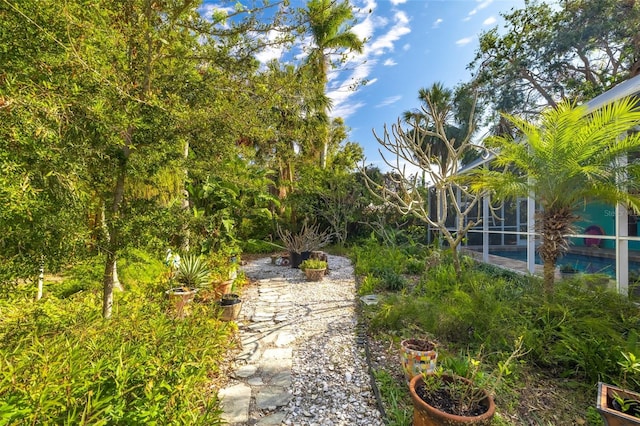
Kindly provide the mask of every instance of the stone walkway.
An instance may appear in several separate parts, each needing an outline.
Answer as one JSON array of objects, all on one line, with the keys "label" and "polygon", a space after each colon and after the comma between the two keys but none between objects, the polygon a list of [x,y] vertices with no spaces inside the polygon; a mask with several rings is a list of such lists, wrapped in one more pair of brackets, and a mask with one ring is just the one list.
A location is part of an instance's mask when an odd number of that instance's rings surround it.
[{"label": "stone walkway", "polygon": [[[288,267],[272,265],[269,258],[257,259],[242,268],[253,283],[243,290],[243,305],[238,324],[242,350],[235,360],[234,375],[226,388],[219,391],[224,413],[222,419],[233,425],[347,425],[360,424],[381,425],[364,362],[354,358],[351,340],[355,341],[355,304],[353,296],[354,286],[353,271],[347,259],[330,256],[329,265],[347,265],[324,279],[322,283],[306,283],[299,270]],[[336,352],[342,352],[339,367],[336,358]],[[341,341],[336,350],[331,341]],[[313,398],[312,404],[307,403],[303,398]],[[311,365],[307,362],[309,355],[313,358]],[[345,387],[345,380],[351,382],[349,388]],[[313,291],[323,292],[321,297]],[[330,324],[339,325],[335,330]],[[298,368],[298,375],[291,373]],[[309,383],[307,372],[313,381]],[[331,358],[329,365],[324,361]]]},{"label": "stone walkway", "polygon": [[[239,382],[218,392],[223,401],[224,413],[223,420],[233,424],[249,424],[250,411],[260,411],[264,410],[275,411],[280,407],[287,405],[293,396],[289,390],[291,385],[292,351],[290,344],[294,339],[290,325],[287,321],[289,313],[293,305],[288,291],[289,284],[281,280],[264,279],[256,282],[257,302],[253,310],[244,306],[239,320],[242,351],[236,358],[237,366],[235,377]],[[285,412],[280,411],[261,418],[254,425],[281,425]],[[243,297],[247,299],[252,296],[245,292]]]}]

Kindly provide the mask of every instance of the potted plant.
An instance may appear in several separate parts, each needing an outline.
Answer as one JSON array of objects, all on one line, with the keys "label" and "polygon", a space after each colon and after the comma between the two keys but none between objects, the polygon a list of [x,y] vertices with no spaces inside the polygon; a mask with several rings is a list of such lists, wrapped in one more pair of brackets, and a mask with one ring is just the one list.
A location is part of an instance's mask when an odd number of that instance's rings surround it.
[{"label": "potted plant", "polygon": [[432,340],[426,339],[417,339],[414,338],[402,340],[400,346],[400,355],[402,368],[407,382],[417,375],[424,373],[429,373],[435,370],[437,358],[436,345]]},{"label": "potted plant", "polygon": [[199,289],[205,287],[209,284],[210,276],[210,271],[204,259],[198,256],[192,255],[188,255],[181,259],[174,274],[170,280],[171,288],[166,292],[174,309],[175,316],[178,318],[184,318],[188,313],[188,306],[192,301],[195,295]]},{"label": "potted plant", "polygon": [[472,381],[466,378],[435,371],[435,372],[416,375],[409,384],[410,392],[414,407],[413,426],[443,425],[454,426],[471,424],[476,425],[490,425],[495,412],[495,405],[493,397],[486,390],[476,387]]},{"label": "potted plant", "polygon": [[232,293],[224,294],[218,302],[218,305],[221,311],[220,319],[224,321],[233,321],[237,319],[241,310],[242,302],[238,294]]},{"label": "potted plant", "polygon": [[277,230],[280,238],[282,240],[290,254],[290,264],[292,268],[299,268],[301,262],[309,258],[312,251],[316,250],[330,243],[333,235],[328,231],[320,232],[319,225],[310,225],[305,221],[298,233],[294,233],[288,230],[282,230],[279,226]]},{"label": "potted plant", "polygon": [[207,260],[211,273],[211,284],[213,296],[216,301],[220,299],[224,294],[231,293],[233,284],[237,276],[237,271],[239,263],[239,255],[235,255],[229,256],[225,251],[213,251],[209,253]]},{"label": "potted plant", "polygon": [[640,394],[601,382],[598,382],[598,396],[596,408],[603,418],[607,426],[640,425]]},{"label": "potted plant", "polygon": [[567,263],[560,266],[560,271],[561,277],[566,279],[575,277],[579,272],[579,270],[571,264]]},{"label": "potted plant", "polygon": [[522,344],[522,337],[516,340],[515,349],[505,361],[499,363],[496,371],[485,374],[481,369],[480,361],[467,356],[461,361],[451,358],[449,365],[464,369],[464,376],[451,372],[447,372],[441,367],[437,368],[432,372],[418,374],[412,378],[409,384],[410,395],[414,406],[413,426],[431,426],[486,425],[491,424],[495,411],[495,405],[493,394],[495,390],[505,376],[511,373],[509,366],[514,359],[523,355]]},{"label": "potted plant", "polygon": [[640,373],[640,362],[633,353],[626,353],[622,352],[623,360],[617,363],[622,367],[622,375],[621,387],[611,385],[601,382],[598,383],[598,394],[596,404],[596,408],[604,420],[607,426],[640,425],[640,394],[624,388],[627,386],[627,375]]},{"label": "potted plant", "polygon": [[328,265],[326,261],[315,259],[308,259],[301,262],[299,268],[304,271],[307,281],[321,281],[325,274]]}]

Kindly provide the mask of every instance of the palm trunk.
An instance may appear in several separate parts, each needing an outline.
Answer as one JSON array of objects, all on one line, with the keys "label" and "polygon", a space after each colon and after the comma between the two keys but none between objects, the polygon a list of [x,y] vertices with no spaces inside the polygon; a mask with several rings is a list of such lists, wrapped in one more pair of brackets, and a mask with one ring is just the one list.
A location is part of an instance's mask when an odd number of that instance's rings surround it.
[{"label": "palm trunk", "polygon": [[552,294],[554,290],[555,274],[555,270],[558,259],[568,251],[568,242],[565,237],[573,232],[571,225],[576,218],[572,211],[569,207],[560,207],[549,211],[542,212],[541,217],[542,243],[539,249],[540,256],[543,262],[543,267],[544,289],[546,295]]},{"label": "palm trunk", "polygon": [[544,262],[543,267],[543,271],[544,289],[545,295],[550,295],[553,293],[555,278],[555,272],[556,262]]}]

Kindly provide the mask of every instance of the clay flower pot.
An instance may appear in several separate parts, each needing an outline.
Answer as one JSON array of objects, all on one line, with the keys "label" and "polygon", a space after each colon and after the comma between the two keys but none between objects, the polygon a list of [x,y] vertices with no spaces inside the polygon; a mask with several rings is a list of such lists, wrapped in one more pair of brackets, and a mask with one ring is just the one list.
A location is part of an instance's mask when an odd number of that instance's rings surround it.
[{"label": "clay flower pot", "polygon": [[185,289],[178,287],[169,289],[165,292],[169,299],[170,303],[172,307],[174,316],[179,319],[182,319],[189,314],[189,306],[193,300],[198,290],[199,289]]},{"label": "clay flower pot", "polygon": [[[486,391],[482,391],[483,396],[478,403],[486,408],[485,412],[476,416],[463,416],[450,414],[430,405],[421,398],[416,390],[423,386],[423,375],[417,375],[410,381],[409,388],[414,407],[413,426],[453,426],[478,425],[487,426],[491,424],[495,411],[495,404],[493,399]],[[456,381],[461,381],[471,386],[471,382],[464,378],[444,374],[441,379],[445,382]]]}]

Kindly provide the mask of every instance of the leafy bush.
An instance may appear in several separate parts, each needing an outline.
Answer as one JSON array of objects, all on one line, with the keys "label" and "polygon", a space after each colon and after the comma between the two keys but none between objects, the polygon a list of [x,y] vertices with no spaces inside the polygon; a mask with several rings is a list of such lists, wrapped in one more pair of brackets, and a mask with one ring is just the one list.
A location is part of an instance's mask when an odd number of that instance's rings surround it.
[{"label": "leafy bush", "polygon": [[383,246],[375,239],[369,239],[361,246],[354,247],[351,252],[351,257],[354,263],[355,274],[364,275],[379,270],[389,269],[400,275],[405,271],[406,254],[397,248]]},{"label": "leafy bush", "polygon": [[[226,350],[231,346],[230,336],[234,329],[234,324],[218,321],[215,314],[208,306],[195,304],[192,315],[181,321],[176,321],[166,314],[166,303],[160,293],[149,297],[140,297],[142,287],[139,292],[129,291],[117,294],[112,320],[104,321],[100,314],[101,296],[100,291],[86,291],[62,300],[49,295],[37,304],[23,297],[0,301],[0,342],[0,424],[214,424],[219,421],[220,413],[216,396],[210,389],[210,380],[219,374],[219,364]],[[136,273],[124,267],[122,276],[134,277]]]},{"label": "leafy bush", "polygon": [[[515,338],[522,335],[528,363],[544,368],[554,376],[569,376],[583,380],[589,387],[600,379],[619,384],[624,375],[622,370],[623,354],[640,355],[640,313],[635,305],[617,294],[600,288],[587,288],[579,282],[565,281],[557,284],[553,296],[545,298],[540,278],[521,275],[487,265],[473,264],[464,268],[462,276],[458,279],[447,257],[443,257],[440,263],[429,268],[409,295],[390,295],[374,308],[370,324],[372,329],[395,335],[403,335],[412,329],[427,332],[452,348],[477,348],[484,346],[487,354],[506,352]],[[383,282],[382,276],[396,269],[374,268],[369,252],[356,251],[356,263],[363,259],[363,269],[377,271],[376,278]],[[640,385],[640,377],[633,376],[624,378],[635,386]],[[387,254],[392,259],[407,258]],[[403,266],[393,263],[399,270]]]},{"label": "leafy bush", "polygon": [[382,281],[378,278],[371,275],[366,275],[361,281],[358,290],[358,295],[366,295],[370,294],[375,293],[379,286]]},{"label": "leafy bush", "polygon": [[399,291],[406,287],[407,281],[404,277],[389,267],[383,268],[375,268],[372,272],[374,276],[380,279],[381,286],[384,290],[393,291]]}]

